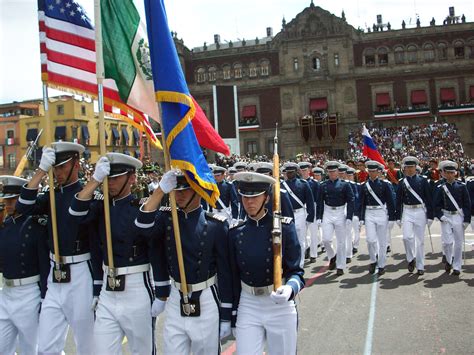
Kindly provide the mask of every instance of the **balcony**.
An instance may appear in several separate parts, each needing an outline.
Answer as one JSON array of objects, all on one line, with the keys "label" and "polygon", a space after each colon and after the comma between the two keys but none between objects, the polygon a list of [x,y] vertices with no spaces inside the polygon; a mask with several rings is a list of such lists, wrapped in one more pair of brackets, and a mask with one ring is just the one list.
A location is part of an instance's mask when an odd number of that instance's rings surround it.
[{"label": "balcony", "polygon": [[438,108],[439,115],[444,116],[453,115],[470,114],[474,113],[474,103],[467,103],[463,104],[447,104],[439,105]]},{"label": "balcony", "polygon": [[239,121],[239,131],[248,131],[255,130],[259,128],[259,122],[258,118],[254,117],[255,118],[240,118]]},{"label": "balcony", "polygon": [[394,110],[391,108],[383,110],[374,111],[374,118],[378,120],[400,119],[422,117],[427,117],[431,115],[431,112],[428,106],[417,106],[419,107],[398,108]]}]

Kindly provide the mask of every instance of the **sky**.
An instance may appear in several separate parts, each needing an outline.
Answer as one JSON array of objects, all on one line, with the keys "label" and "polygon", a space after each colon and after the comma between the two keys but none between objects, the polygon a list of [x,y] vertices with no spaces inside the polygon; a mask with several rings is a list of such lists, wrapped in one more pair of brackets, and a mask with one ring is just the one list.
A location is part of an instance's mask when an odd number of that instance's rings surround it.
[{"label": "sky", "polygon": [[[274,35],[280,31],[283,16],[289,22],[306,7],[310,5],[311,0],[165,0],[169,23],[171,30],[177,32],[178,38],[183,39],[187,48],[202,46],[204,42],[212,43],[214,34],[220,34],[222,41],[260,38],[266,36],[266,27],[272,27]],[[39,40],[36,0],[0,0],[0,104],[9,102],[40,98],[41,94]],[[390,22],[393,29],[401,28],[401,23],[404,19],[408,27],[414,27],[418,15],[423,26],[427,26],[433,16],[439,25],[448,14],[449,6],[454,6],[457,15],[465,14],[467,21],[474,21],[474,0],[468,0],[333,0],[315,0],[314,4],[338,16],[344,11],[348,23],[356,27],[366,28],[376,22],[376,14],[382,14],[384,23]],[[93,0],[76,0],[84,7],[90,18],[93,18]],[[139,5],[139,12],[143,9],[142,2],[136,0]],[[50,95],[59,94],[52,89]]]}]

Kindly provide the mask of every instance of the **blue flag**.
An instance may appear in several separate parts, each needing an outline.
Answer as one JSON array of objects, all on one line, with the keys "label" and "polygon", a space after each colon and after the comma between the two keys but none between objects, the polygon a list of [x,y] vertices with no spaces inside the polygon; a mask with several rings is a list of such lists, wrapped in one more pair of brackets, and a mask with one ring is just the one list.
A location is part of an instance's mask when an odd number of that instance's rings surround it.
[{"label": "blue flag", "polygon": [[183,171],[188,181],[194,190],[211,205],[215,206],[219,193],[216,182],[199,145],[191,122],[195,115],[196,109],[188,89],[173,40],[169,28],[163,0],[145,0],[145,6],[148,36],[154,84],[157,102],[161,102],[162,110],[162,128],[166,139],[165,143],[170,151],[171,166],[178,168]]}]

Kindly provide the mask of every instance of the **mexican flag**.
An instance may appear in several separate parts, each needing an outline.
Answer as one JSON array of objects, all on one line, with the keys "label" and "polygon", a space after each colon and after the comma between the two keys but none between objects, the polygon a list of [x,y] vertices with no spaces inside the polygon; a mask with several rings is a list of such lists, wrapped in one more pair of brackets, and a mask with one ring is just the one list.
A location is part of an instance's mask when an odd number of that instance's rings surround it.
[{"label": "mexican flag", "polygon": [[126,104],[138,110],[159,122],[159,115],[154,93],[150,59],[146,28],[132,0],[100,0],[104,66],[105,72],[105,77],[115,80],[121,100]]}]

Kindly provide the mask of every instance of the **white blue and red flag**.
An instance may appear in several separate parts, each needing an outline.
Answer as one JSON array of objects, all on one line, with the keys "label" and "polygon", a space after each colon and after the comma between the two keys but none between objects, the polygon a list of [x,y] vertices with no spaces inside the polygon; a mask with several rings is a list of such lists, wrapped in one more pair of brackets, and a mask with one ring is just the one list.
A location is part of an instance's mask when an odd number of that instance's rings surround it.
[{"label": "white blue and red flag", "polygon": [[386,168],[386,164],[382,156],[379,152],[376,145],[367,129],[365,125],[364,125],[362,130],[363,142],[364,143],[363,150],[363,155],[367,157],[372,160],[379,162],[385,166]]}]

